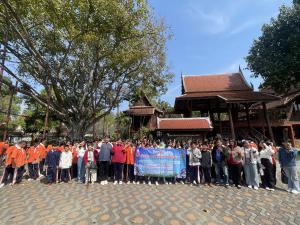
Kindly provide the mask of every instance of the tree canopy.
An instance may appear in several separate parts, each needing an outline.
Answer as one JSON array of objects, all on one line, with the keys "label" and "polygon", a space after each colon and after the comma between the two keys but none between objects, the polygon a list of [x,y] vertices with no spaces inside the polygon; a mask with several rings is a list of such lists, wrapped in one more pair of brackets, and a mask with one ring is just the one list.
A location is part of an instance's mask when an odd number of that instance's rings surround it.
[{"label": "tree canopy", "polygon": [[264,24],[262,28],[262,34],[253,44],[246,59],[249,69],[253,72],[255,77],[261,76],[264,80],[263,86],[269,86],[279,93],[285,93],[292,87],[299,88],[300,82],[300,7],[299,0],[294,0],[294,5],[290,7],[284,6],[281,7],[277,18],[272,18],[270,24]]},{"label": "tree canopy", "polygon": [[[156,95],[165,91],[167,83],[172,77],[167,68],[165,58],[165,42],[168,37],[163,23],[155,19],[148,5],[146,0],[71,0],[54,0],[50,1],[38,0],[2,0],[0,7],[0,43],[7,46],[9,61],[4,67],[4,71],[12,78],[19,81],[20,85],[18,91],[30,97],[43,106],[49,105],[49,109],[70,128],[74,138],[82,137],[90,126],[104,116],[108,114],[123,100],[130,100],[136,90],[142,88]],[[43,89],[47,92],[46,96],[41,93]],[[9,42],[4,42],[6,34]],[[7,86],[12,85],[4,81]]]}]

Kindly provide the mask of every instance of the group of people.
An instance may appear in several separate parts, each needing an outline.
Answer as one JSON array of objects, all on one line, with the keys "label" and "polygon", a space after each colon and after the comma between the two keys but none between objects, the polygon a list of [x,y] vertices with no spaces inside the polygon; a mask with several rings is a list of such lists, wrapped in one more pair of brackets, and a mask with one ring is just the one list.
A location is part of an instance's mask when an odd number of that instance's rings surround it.
[{"label": "group of people", "polygon": [[[209,186],[218,185],[224,185],[227,189],[231,182],[238,190],[243,185],[256,190],[261,187],[273,192],[276,184],[276,162],[275,157],[278,153],[278,158],[282,171],[287,178],[288,187],[287,191],[296,194],[300,192],[296,164],[297,150],[288,142],[283,143],[283,147],[277,148],[269,141],[262,141],[257,144],[252,141],[244,140],[240,143],[233,140],[222,140],[218,139],[213,142],[203,141],[180,141],[172,140],[165,143],[159,140],[153,141],[142,139],[135,142],[118,140],[114,142],[110,142],[109,138],[105,138],[101,141],[65,143],[57,146],[51,145],[46,146],[46,141],[36,142],[29,148],[24,140],[12,146],[5,142],[0,142],[0,153],[4,166],[3,174],[0,181],[0,188],[9,183],[13,185],[22,181],[25,171],[28,176],[28,180],[37,180],[45,176],[48,184],[63,182],[70,182],[75,179],[78,183],[93,184],[98,181],[101,185],[106,185],[110,179],[114,181],[113,184],[131,183],[136,184],[142,183],[151,185],[185,183],[196,185],[204,184]],[[146,177],[136,176],[134,167],[136,148],[162,148],[184,149],[186,153],[186,178],[168,177]]]}]

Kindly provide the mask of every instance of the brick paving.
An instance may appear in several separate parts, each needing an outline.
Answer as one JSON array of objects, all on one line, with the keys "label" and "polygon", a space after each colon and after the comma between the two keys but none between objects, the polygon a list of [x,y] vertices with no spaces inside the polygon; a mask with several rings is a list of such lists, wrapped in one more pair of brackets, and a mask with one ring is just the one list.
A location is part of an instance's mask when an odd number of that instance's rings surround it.
[{"label": "brick paving", "polygon": [[300,195],[293,195],[286,192],[285,187],[279,183],[277,191],[271,192],[261,189],[257,191],[244,187],[239,190],[233,187],[226,189],[220,186],[210,187],[203,186],[199,187],[179,184],[175,185],[165,185],[155,186],[127,184],[113,186],[112,182],[105,186],[97,184],[87,186],[73,182],[68,184],[57,184],[48,186],[38,181],[25,181],[13,187],[6,186],[0,190],[0,224],[33,224],[53,224],[57,225],[64,224],[80,225],[89,224],[114,224],[168,224],[172,225],[187,224],[261,224],[300,224]]}]

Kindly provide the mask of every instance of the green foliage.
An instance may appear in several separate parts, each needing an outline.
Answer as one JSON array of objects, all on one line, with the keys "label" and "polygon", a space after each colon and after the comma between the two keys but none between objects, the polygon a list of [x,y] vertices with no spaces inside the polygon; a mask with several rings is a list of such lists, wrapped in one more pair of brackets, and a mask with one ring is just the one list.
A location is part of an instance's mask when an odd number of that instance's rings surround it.
[{"label": "green foliage", "polygon": [[139,131],[134,134],[133,139],[138,140],[138,139],[145,138],[145,137],[148,138],[152,135],[150,134],[154,131],[152,129],[144,127],[141,127]]},{"label": "green foliage", "polygon": [[12,70],[8,67],[3,68],[9,75],[19,79],[21,83],[20,92],[30,97],[43,106],[47,106],[47,97],[35,88],[42,87],[51,97],[49,101],[50,110],[56,114],[73,132],[74,136],[82,136],[90,126],[104,116],[109,114],[121,101],[132,99],[138,89],[142,89],[154,95],[162,94],[166,89],[166,84],[172,77],[166,65],[165,43],[168,36],[162,22],[155,19],[148,5],[146,0],[131,0],[127,1],[111,0],[74,0],[54,0],[50,1],[38,0],[2,0],[0,7],[0,44],[3,44],[4,31],[8,32],[9,40],[7,47],[9,56],[14,62],[12,66],[18,70]]},{"label": "green foliage", "polygon": [[[22,99],[17,95],[15,93],[12,102],[11,111],[11,115],[8,126],[8,129],[10,132],[13,131],[19,126],[23,128],[25,127],[24,117],[18,116],[20,114],[21,108]],[[0,129],[1,133],[2,133],[5,127],[6,120],[7,116],[7,112],[9,107],[9,103],[11,96],[11,90],[6,86],[2,86],[1,90],[1,94],[0,99],[1,97],[0,106]],[[11,83],[11,82],[8,77],[4,77],[4,81]]]},{"label": "green foliage", "polygon": [[278,92],[287,92],[292,86],[299,87],[300,81],[300,8],[294,0],[295,5],[291,7],[282,6],[280,9],[279,15],[271,20],[270,24],[263,25],[262,30],[262,34],[253,44],[246,59],[249,69],[253,72],[255,77],[261,76],[264,80],[264,86],[270,86]]}]

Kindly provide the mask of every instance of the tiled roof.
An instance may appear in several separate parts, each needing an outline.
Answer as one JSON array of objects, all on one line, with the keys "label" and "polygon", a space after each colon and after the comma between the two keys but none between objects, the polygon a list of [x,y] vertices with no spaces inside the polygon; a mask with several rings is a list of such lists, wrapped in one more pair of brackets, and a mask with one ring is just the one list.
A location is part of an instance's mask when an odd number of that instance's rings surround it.
[{"label": "tiled roof", "polygon": [[209,118],[207,117],[199,117],[195,118],[158,118],[157,122],[158,124],[157,129],[162,130],[212,130],[211,122]]},{"label": "tiled roof", "polygon": [[202,75],[185,75],[182,77],[183,81],[184,92],[186,93],[203,92],[207,92],[230,91],[239,91],[244,90],[251,91],[252,89],[245,80],[242,74],[240,73],[230,73],[226,74],[222,74]]},{"label": "tiled roof", "polygon": [[155,111],[155,108],[151,106],[132,106],[132,108],[131,106],[127,112],[128,114],[135,115],[154,115]]},{"label": "tiled roof", "polygon": [[176,98],[176,100],[195,99],[205,99],[218,98],[223,100],[226,102],[249,102],[266,101],[270,101],[279,99],[278,97],[268,94],[259,92],[249,91],[234,91],[230,92],[210,92],[192,93],[188,93],[183,95]]}]

